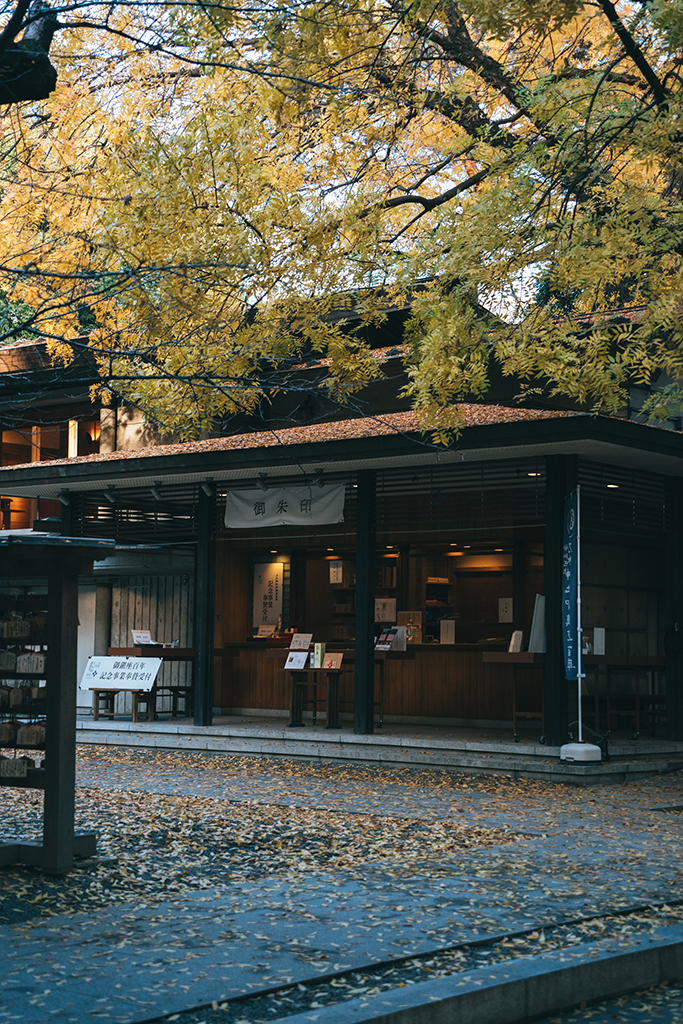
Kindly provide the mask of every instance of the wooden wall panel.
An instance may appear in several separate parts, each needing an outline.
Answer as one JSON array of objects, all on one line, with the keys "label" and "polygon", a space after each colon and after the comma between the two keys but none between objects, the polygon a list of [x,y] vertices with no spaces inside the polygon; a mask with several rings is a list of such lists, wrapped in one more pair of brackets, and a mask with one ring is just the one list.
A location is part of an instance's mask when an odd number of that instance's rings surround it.
[{"label": "wooden wall panel", "polygon": [[[190,575],[176,575],[120,577],[112,582],[111,638],[109,646],[130,647],[132,643],[131,629],[149,630],[153,639],[162,642],[178,640],[180,647],[191,647],[193,642],[192,620],[193,598],[193,580]],[[162,665],[158,680],[165,685],[186,685],[192,678],[192,663],[170,663]],[[123,694],[117,698],[117,710],[132,711],[131,697]],[[161,711],[171,711],[170,697],[164,696],[158,706]]]},{"label": "wooden wall panel", "polygon": [[[222,649],[229,643],[244,643],[251,632],[251,558],[249,552],[232,546],[229,541],[218,539],[216,546],[216,597],[215,648]],[[236,675],[239,659],[234,657],[223,657],[214,661],[214,705],[219,708],[255,706],[234,703],[233,688],[241,686]],[[258,704],[258,708],[269,705]],[[238,674],[240,678],[242,670]]]},{"label": "wooden wall panel", "polygon": [[251,594],[252,590],[251,567],[251,558],[249,552],[232,547],[229,542],[218,540],[216,547],[216,622],[215,645],[220,648],[226,643],[243,643],[251,633]]},{"label": "wooden wall panel", "polygon": [[268,657],[268,652],[262,647],[234,649],[232,655],[223,659],[224,668],[217,696],[219,706],[226,708],[245,708],[270,709],[286,711],[289,707],[289,694],[285,674],[282,670],[287,652],[283,649],[281,658]]}]

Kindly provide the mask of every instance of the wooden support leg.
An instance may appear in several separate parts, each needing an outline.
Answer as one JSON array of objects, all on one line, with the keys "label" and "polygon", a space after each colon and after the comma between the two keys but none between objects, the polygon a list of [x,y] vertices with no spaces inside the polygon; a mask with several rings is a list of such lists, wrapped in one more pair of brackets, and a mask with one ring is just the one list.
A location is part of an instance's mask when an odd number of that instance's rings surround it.
[{"label": "wooden support leg", "polygon": [[377,663],[378,667],[378,700],[374,702],[378,710],[378,728],[382,728],[383,722],[383,707],[384,685],[384,674],[385,660],[382,659]]},{"label": "wooden support leg", "polygon": [[303,727],[303,709],[304,693],[306,686],[305,682],[301,682],[296,672],[291,672],[290,713],[289,727]]},{"label": "wooden support leg", "polygon": [[513,738],[515,742],[519,742],[519,738],[517,726],[517,687],[518,683],[517,670],[517,665],[513,663],[513,687],[512,692],[513,698],[512,702],[513,722]]},{"label": "wooden support leg", "polygon": [[339,729],[339,672],[326,672],[327,691],[326,710],[327,718],[326,729]]},{"label": "wooden support leg", "polygon": [[636,739],[639,737],[641,729],[640,722],[640,671],[636,668],[635,677],[635,718],[636,724],[634,738]]}]

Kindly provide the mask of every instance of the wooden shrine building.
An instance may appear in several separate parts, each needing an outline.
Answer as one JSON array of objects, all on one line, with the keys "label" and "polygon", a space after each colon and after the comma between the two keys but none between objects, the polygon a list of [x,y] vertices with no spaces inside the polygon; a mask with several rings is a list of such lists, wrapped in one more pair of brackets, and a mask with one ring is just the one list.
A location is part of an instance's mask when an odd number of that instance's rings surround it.
[{"label": "wooden shrine building", "polygon": [[[402,612],[411,624],[410,656],[388,661],[384,675],[384,717],[398,721],[502,727],[511,721],[513,672],[521,701],[545,717],[531,725],[552,744],[564,743],[577,712],[563,671],[560,608],[564,495],[580,484],[582,500],[583,619],[587,638],[604,629],[605,655],[588,663],[584,705],[587,723],[600,731],[609,728],[658,730],[671,739],[683,739],[683,437],[680,432],[629,421],[570,412],[467,405],[462,435],[448,448],[433,446],[412,413],[402,412],[177,444],[58,459],[0,468],[0,495],[61,502],[60,530],[68,536],[115,538],[120,549],[194,552],[194,593],[187,636],[194,651],[194,715],[197,725],[210,725],[213,713],[286,713],[288,701],[282,664],[255,635],[259,622],[314,633],[314,639],[347,651],[354,668],[341,680],[341,705],[357,733],[372,733],[378,598],[388,622]],[[269,524],[225,524],[227,494],[307,487],[312,494],[343,484],[343,522]],[[514,666],[489,655],[506,652],[513,630],[528,641],[537,596],[545,596],[545,656]],[[258,585],[270,565],[277,592],[263,613]]]}]

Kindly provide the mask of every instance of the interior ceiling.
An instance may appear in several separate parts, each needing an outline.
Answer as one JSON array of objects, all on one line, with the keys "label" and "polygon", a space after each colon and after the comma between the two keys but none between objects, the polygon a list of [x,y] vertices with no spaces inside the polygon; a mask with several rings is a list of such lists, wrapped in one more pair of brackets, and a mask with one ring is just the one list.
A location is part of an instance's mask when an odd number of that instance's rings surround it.
[{"label": "interior ceiling", "polygon": [[[151,487],[160,481],[166,486],[196,484],[209,480],[219,483],[253,481],[256,486],[259,472],[279,478],[299,478],[320,469],[331,473],[356,472],[362,469],[385,469],[535,458],[559,454],[576,454],[595,462],[669,476],[683,476],[683,449],[679,457],[592,439],[573,440],[471,449],[435,451],[432,447],[414,453],[362,458],[341,458],[337,460],[311,459],[292,450],[290,462],[281,461],[282,449],[262,449],[262,465],[230,466],[232,452],[225,451],[223,465],[219,453],[213,453],[210,468],[206,465],[196,471],[184,467],[179,471],[177,457],[169,456],[167,468],[145,466],[146,458],[128,458],[88,462],[97,472],[90,475],[83,474],[83,463],[61,464],[59,479],[54,479],[49,467],[0,470],[0,493],[8,496],[56,499],[70,490],[76,493],[95,492],[111,489],[120,494],[131,488]],[[44,480],[45,470],[53,479]],[[276,463],[272,460],[276,452],[279,457]]]}]

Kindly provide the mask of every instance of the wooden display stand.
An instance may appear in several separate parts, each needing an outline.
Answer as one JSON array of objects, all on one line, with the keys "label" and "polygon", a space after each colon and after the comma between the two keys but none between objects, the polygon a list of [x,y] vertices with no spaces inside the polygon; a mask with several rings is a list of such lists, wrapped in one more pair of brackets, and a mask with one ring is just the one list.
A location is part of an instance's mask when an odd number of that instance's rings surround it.
[{"label": "wooden display stand", "polygon": [[[0,723],[9,723],[12,731],[21,723],[44,728],[44,741],[22,748],[43,757],[42,763],[33,767],[17,755],[20,747],[16,737],[0,746],[0,785],[44,790],[43,844],[20,842],[0,844],[0,865],[23,864],[38,867],[49,874],[63,874],[73,867],[75,856],[86,857],[96,853],[96,835],[74,835],[77,668],[78,577],[92,572],[93,561],[106,558],[115,548],[115,541],[7,531],[0,534],[0,581],[33,578],[38,585],[47,577],[47,595],[5,595],[6,620],[15,623],[30,621],[26,636],[0,638],[0,649],[5,651],[13,644],[35,649],[47,647],[44,672],[26,674],[0,670],[0,681],[6,681],[11,694],[17,683],[45,681],[44,698],[31,695],[20,701],[4,701],[0,707]],[[9,632],[22,632],[19,626],[7,628]]]},{"label": "wooden display stand", "polygon": [[[194,685],[166,685],[155,683],[150,691],[125,690],[133,695],[132,720],[136,723],[140,718],[140,703],[144,704],[146,720],[151,721],[157,717],[156,696],[170,695],[172,704],[171,714],[173,718],[180,716],[179,700],[184,700],[183,717],[191,717],[194,709]],[[166,662],[195,662],[195,648],[174,648],[157,645],[140,645],[135,647],[108,647],[108,655],[127,657],[154,657]],[[97,721],[100,716],[111,718],[128,714],[115,712],[115,698],[118,691],[94,690],[93,718]],[[101,707],[100,701],[105,702],[105,708]],[[222,655],[223,651],[214,652]]]}]

